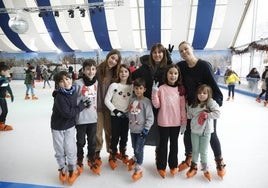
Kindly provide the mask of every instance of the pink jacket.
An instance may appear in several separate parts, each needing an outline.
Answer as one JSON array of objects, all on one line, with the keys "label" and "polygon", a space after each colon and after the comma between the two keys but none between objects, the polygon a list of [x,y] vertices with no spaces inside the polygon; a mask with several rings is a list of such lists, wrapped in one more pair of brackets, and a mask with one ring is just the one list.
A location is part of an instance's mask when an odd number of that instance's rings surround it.
[{"label": "pink jacket", "polygon": [[152,103],[155,108],[159,109],[157,120],[158,125],[162,127],[174,127],[182,125],[186,125],[187,121],[185,102],[185,96],[180,96],[180,94],[178,90],[178,87],[172,87],[165,84],[161,86],[160,86],[158,91],[156,92],[152,91]]}]

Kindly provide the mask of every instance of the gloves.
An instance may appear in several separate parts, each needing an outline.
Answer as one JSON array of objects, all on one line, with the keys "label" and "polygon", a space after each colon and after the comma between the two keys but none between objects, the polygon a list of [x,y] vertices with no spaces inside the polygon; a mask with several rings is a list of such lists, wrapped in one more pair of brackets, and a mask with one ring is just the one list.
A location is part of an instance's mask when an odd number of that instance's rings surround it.
[{"label": "gloves", "polygon": [[154,83],[156,82],[154,81],[153,80],[153,84],[152,91],[154,92],[158,92],[159,88],[158,89],[159,82]]},{"label": "gloves", "polygon": [[149,132],[150,131],[144,128],[140,134],[141,137],[144,138],[148,135]]},{"label": "gloves", "polygon": [[168,49],[166,49],[166,50],[167,64],[170,65],[168,64],[172,64],[172,60],[171,56],[174,46],[173,44],[171,47],[170,43]]},{"label": "gloves", "polygon": [[12,94],[11,96],[11,102],[15,101],[14,100],[14,96]]},{"label": "gloves", "polygon": [[180,133],[181,135],[185,133],[184,132],[186,131],[186,125],[181,125],[180,128]]},{"label": "gloves", "polygon": [[82,99],[82,101],[85,107],[88,108],[91,106],[91,100],[90,102],[89,98],[84,98],[86,99]]},{"label": "gloves", "polygon": [[169,44],[168,51],[171,55],[173,50],[174,46],[173,44],[171,47],[171,44]]},{"label": "gloves", "polygon": [[123,112],[116,109],[114,109],[113,112],[117,117],[120,117],[125,114]]},{"label": "gloves", "polygon": [[241,81],[238,81],[239,85],[241,84]]},{"label": "gloves", "polygon": [[208,118],[208,113],[206,112],[201,112],[199,115],[198,119],[198,123],[199,125],[203,125],[204,121]]}]

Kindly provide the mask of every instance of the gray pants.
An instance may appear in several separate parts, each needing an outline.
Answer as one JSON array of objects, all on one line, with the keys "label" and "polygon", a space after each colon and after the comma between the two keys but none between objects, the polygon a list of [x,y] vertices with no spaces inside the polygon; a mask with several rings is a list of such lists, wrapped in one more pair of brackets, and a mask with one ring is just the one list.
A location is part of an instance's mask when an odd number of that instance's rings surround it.
[{"label": "gray pants", "polygon": [[77,154],[77,150],[76,141],[75,137],[76,133],[75,127],[73,127],[66,130],[52,130],[53,145],[55,152],[55,156],[60,169],[62,168],[66,168],[66,166],[67,164],[68,170],[76,170]]}]

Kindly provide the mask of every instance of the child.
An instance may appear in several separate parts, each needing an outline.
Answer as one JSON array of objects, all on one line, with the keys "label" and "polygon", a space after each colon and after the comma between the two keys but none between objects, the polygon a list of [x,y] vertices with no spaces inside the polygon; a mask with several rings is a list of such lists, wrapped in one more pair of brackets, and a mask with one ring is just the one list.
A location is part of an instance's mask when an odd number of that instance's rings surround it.
[{"label": "child", "polygon": [[[128,107],[130,102],[130,98],[132,97],[133,89],[131,83],[131,74],[129,69],[126,64],[121,64],[119,68],[118,79],[113,83],[109,86],[105,99],[105,104],[111,112],[111,127],[112,133],[110,149],[109,163],[112,169],[115,169],[117,166],[117,159],[116,161],[117,154],[117,146],[119,142],[119,149],[120,153],[118,157],[126,164],[128,161],[128,157],[126,154],[126,149],[128,138],[128,126],[129,120],[127,116]],[[120,143],[119,141],[120,138]]]},{"label": "child", "polygon": [[231,96],[232,93],[232,100],[234,100],[234,96],[235,84],[238,82],[240,85],[240,80],[238,76],[234,71],[229,69],[229,70],[226,71],[225,76],[225,81],[228,87],[228,96],[227,101],[229,101]]},{"label": "child", "polygon": [[34,71],[34,67],[28,64],[26,65],[28,65],[28,69],[25,71],[26,75],[25,78],[24,83],[26,86],[26,93],[25,100],[26,100],[30,99],[29,92],[30,89],[32,96],[32,100],[36,100],[39,98],[37,97],[36,97],[34,93],[34,89],[32,88],[36,87],[34,85],[34,76],[35,78]]},{"label": "child", "polygon": [[[265,66],[265,69],[263,73],[262,74],[262,78],[261,76],[262,82],[261,88],[262,90],[261,92],[256,99],[257,102],[260,103],[261,103],[261,99],[262,95],[266,94],[266,89],[267,91],[266,85],[267,85],[266,81],[265,81],[268,76],[268,66]],[[263,104],[266,106],[266,103]]]},{"label": "child", "polygon": [[83,72],[81,78],[75,81],[76,87],[78,94],[78,103],[83,99],[89,98],[90,104],[89,108],[86,108],[78,114],[76,122],[76,126],[77,134],[76,132],[77,146],[77,159],[78,157],[77,164],[79,165],[81,174],[83,170],[83,163],[84,153],[83,149],[86,143],[86,137],[87,139],[87,144],[88,144],[87,148],[88,152],[87,155],[88,161],[88,165],[93,173],[100,174],[100,167],[95,163],[94,158],[96,146],[96,137],[97,115],[96,107],[97,103],[97,85],[98,83],[95,76],[96,72],[96,62],[92,59],[88,59],[83,62],[82,72]]},{"label": "child", "polygon": [[0,118],[0,131],[6,131],[13,130],[13,127],[9,125],[5,124],[6,119],[8,112],[8,110],[6,98],[6,94],[7,92],[10,94],[11,98],[11,102],[15,101],[14,100],[14,97],[10,86],[9,83],[8,77],[9,73],[9,66],[5,65],[6,64],[1,64],[0,67],[0,107],[1,111]]},{"label": "child", "polygon": [[[179,68],[177,65],[174,64],[167,67],[163,78],[164,84],[158,88],[158,83],[153,83],[152,102],[153,106],[159,110],[157,118],[157,121],[160,138],[157,155],[156,163],[158,172],[164,179],[166,175],[166,170],[167,160],[169,166],[171,175],[173,176],[177,173],[178,161],[178,139],[181,126],[186,126],[187,120],[186,116],[185,103],[185,90],[181,83],[181,76]],[[170,145],[169,154],[167,154],[168,141],[170,139]],[[168,155],[168,160],[166,159]]]},{"label": "child", "polygon": [[191,131],[192,153],[192,160],[190,168],[186,174],[188,178],[193,177],[197,172],[197,165],[199,154],[200,154],[202,169],[200,170],[204,171],[204,175],[210,182],[211,178],[211,174],[208,170],[208,161],[207,157],[211,134],[214,130],[213,125],[213,120],[219,118],[220,114],[219,106],[216,101],[212,97],[212,91],[211,87],[205,84],[203,84],[197,88],[196,97],[193,102],[189,107],[187,113],[188,118],[191,119]]},{"label": "child", "polygon": [[128,169],[131,170],[133,169],[135,164],[135,170],[132,176],[133,181],[135,181],[141,178],[142,176],[142,170],[141,166],[143,162],[144,150],[144,146],[146,138],[147,135],[150,129],[154,122],[154,116],[151,102],[148,98],[144,96],[144,94],[146,90],[146,85],[145,80],[141,78],[137,78],[134,82],[134,89],[135,97],[131,99],[131,102],[130,102],[128,114],[129,118],[129,126],[132,144],[132,147],[134,151],[134,156],[129,160],[128,165]]},{"label": "child", "polygon": [[46,82],[48,85],[50,89],[51,87],[49,80],[50,75],[49,74],[48,70],[44,67],[42,71],[42,75],[43,81],[44,83],[43,88],[44,90],[46,86]]},{"label": "child", "polygon": [[104,99],[107,91],[109,87],[113,80],[117,79],[118,74],[119,66],[121,63],[121,59],[122,59],[120,51],[113,49],[107,54],[105,59],[97,68],[97,74],[96,74],[98,82],[97,97],[97,114],[98,118],[97,123],[96,144],[95,159],[96,163],[100,166],[102,162],[100,155],[101,150],[103,146],[103,130],[106,144],[106,150],[109,154],[109,150],[111,141],[111,114],[109,110],[104,103]]},{"label": "child", "polygon": [[[77,158],[77,152],[75,136],[75,119],[78,113],[87,107],[89,107],[89,100],[86,99],[82,101],[77,105],[77,99],[78,95],[75,90],[75,86],[72,85],[72,80],[69,75],[65,70],[55,74],[54,78],[56,89],[53,93],[54,99],[53,110],[51,118],[51,127],[53,142],[54,149],[56,154],[55,155],[57,162],[59,166],[59,178],[64,184],[67,180],[67,175],[69,184],[73,184],[79,174],[76,166]],[[68,170],[68,175],[66,174]]]}]

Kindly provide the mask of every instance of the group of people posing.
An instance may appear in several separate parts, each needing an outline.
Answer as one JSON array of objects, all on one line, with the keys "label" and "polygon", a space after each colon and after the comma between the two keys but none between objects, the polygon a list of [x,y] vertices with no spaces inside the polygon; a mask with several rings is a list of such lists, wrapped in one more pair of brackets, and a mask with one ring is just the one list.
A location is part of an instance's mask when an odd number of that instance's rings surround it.
[{"label": "group of people posing", "polygon": [[[115,49],[110,51],[103,62],[97,66],[93,59],[88,59],[83,62],[81,79],[73,80],[65,70],[54,75],[55,87],[53,93],[54,101],[51,119],[51,127],[56,160],[59,166],[59,178],[61,182],[72,184],[84,170],[84,163],[86,158],[87,165],[93,173],[100,175],[101,171],[102,159],[101,153],[105,139],[106,151],[109,155],[108,162],[111,168],[115,170],[120,160],[128,166],[129,171],[134,171],[132,175],[133,182],[139,180],[143,175],[142,167],[144,155],[144,145],[155,146],[155,152],[156,168],[158,173],[162,178],[166,177],[168,165],[172,176],[181,171],[188,169],[186,175],[189,179],[197,173],[199,157],[202,171],[206,179],[211,180],[211,174],[208,167],[208,149],[210,144],[214,154],[218,176],[222,178],[226,173],[222,155],[220,142],[217,135],[217,120],[220,116],[220,108],[222,104],[223,96],[215,80],[212,68],[210,63],[195,57],[193,49],[189,43],[184,41],[179,44],[179,52],[183,60],[177,64],[173,63],[170,56],[173,46],[166,49],[160,42],[153,45],[149,54],[141,57],[141,66],[132,72],[126,64],[121,63],[121,52]],[[184,135],[185,159],[179,165],[178,152],[178,139],[180,134]],[[127,154],[127,147],[129,132],[134,155],[130,158]],[[87,144],[87,152],[85,155],[84,148]]]}]

